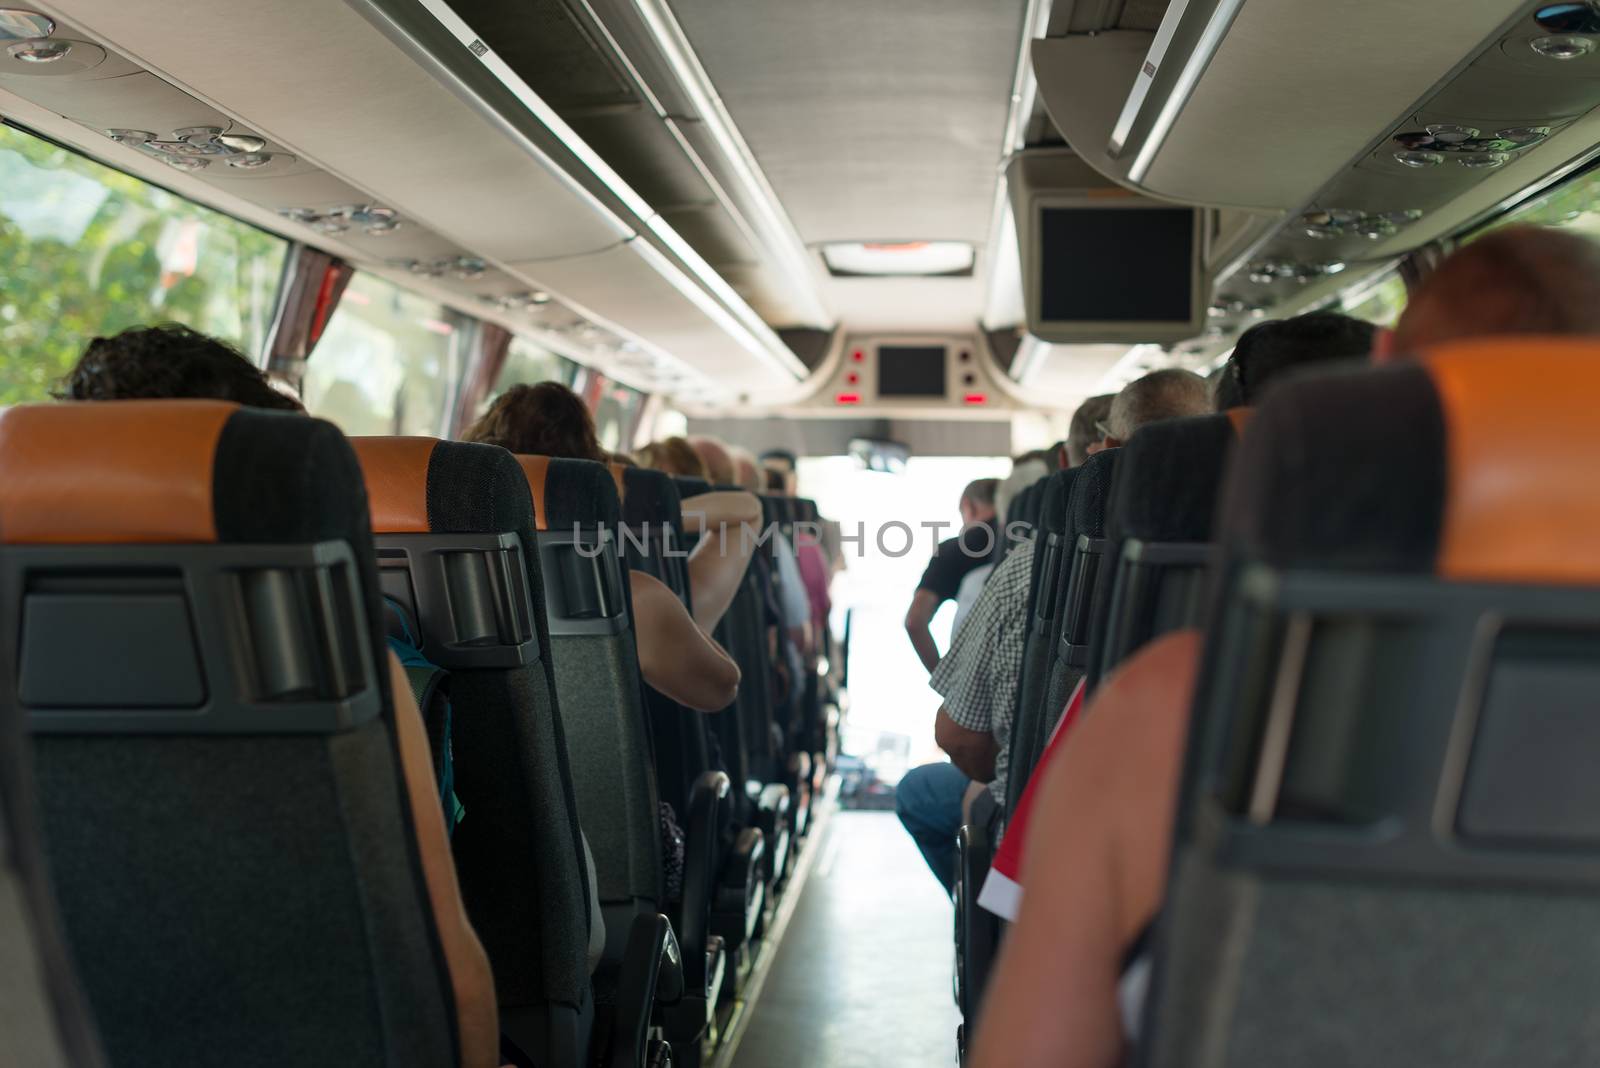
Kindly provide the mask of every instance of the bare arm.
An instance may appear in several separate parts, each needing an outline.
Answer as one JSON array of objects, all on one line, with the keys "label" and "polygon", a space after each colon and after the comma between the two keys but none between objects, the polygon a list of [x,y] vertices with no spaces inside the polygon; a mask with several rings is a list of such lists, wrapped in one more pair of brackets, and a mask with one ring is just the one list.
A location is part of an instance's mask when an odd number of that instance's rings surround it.
[{"label": "bare arm", "polygon": [[741,673],[734,661],[694,620],[675,594],[657,579],[637,570],[629,572],[634,611],[636,640],[641,674],[653,688],[688,707],[707,712],[721,711],[736,698]]},{"label": "bare arm", "polygon": [[688,497],[682,504],[685,528],[689,533],[704,535],[690,554],[688,565],[695,622],[707,631],[714,629],[734,598],[750,562],[762,516],[760,501],[753,495],[745,492],[719,491]]},{"label": "bare arm", "polygon": [[458,1045],[461,1064],[467,1068],[492,1068],[499,1063],[499,1037],[493,981],[489,960],[466,914],[460,895],[423,724],[402,668],[392,652],[387,658],[395,709],[394,725],[403,783],[410,799],[419,857],[440,940],[444,948],[452,991],[460,1010]]},{"label": "bare arm", "polygon": [[1046,775],[1029,829],[1024,858],[1024,897],[1016,928],[1005,942],[985,999],[970,1063],[976,1068],[1116,1068],[1125,1048],[1117,996],[1124,952],[1159,909],[1164,891],[1174,805],[1199,642],[1191,632],[1170,635],[1146,647],[1110,678],[1054,761],[1039,770]]},{"label": "bare arm", "polygon": [[925,668],[932,673],[939,663],[940,653],[929,628],[931,620],[941,603],[936,594],[931,591],[919,588],[915,593],[905,619],[905,627],[912,644]]},{"label": "bare arm", "polygon": [[937,715],[935,726],[935,739],[941,749],[947,753],[956,767],[974,781],[986,783],[994,780],[995,764],[998,748],[993,735],[987,732],[971,730],[956,724],[942,706]]}]

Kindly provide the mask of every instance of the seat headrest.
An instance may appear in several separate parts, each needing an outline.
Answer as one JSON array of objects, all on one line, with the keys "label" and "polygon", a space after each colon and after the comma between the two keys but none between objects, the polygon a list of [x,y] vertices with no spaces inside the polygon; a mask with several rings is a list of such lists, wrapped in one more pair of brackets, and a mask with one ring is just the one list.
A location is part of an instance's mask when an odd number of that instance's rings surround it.
[{"label": "seat headrest", "polygon": [[1235,409],[1226,413],[1160,421],[1144,427],[1122,447],[1109,507],[1108,532],[1114,538],[1161,542],[1205,542],[1211,538],[1227,460],[1250,409]]},{"label": "seat headrest", "polygon": [[1032,484],[1024,492],[1042,496],[1042,502],[1038,512],[1038,527],[1047,534],[1065,535],[1068,523],[1068,500],[1079,469],[1069,468],[1052,473]]},{"label": "seat headrest", "polygon": [[417,437],[359,437],[351,440],[366,480],[372,511],[372,530],[384,534],[429,533],[484,534],[513,533],[531,535],[534,529],[534,511],[527,480],[515,457],[499,446]]},{"label": "seat headrest", "polygon": [[1068,501],[1068,535],[1073,538],[1086,535],[1092,538],[1103,538],[1106,533],[1109,500],[1115,472],[1120,459],[1121,449],[1109,449],[1090,457],[1076,469],[1077,475],[1072,481]]},{"label": "seat headrest", "polygon": [[367,536],[366,502],[357,465],[344,436],[330,423],[292,413],[243,408],[228,402],[201,400],[130,400],[23,405],[0,412],[0,540],[10,544],[231,543],[291,544],[338,540],[357,543]]},{"label": "seat headrest", "polygon": [[539,530],[566,529],[574,525],[614,527],[620,522],[621,508],[614,470],[597,462],[541,456],[518,455],[517,460],[527,477]]},{"label": "seat headrest", "polygon": [[623,494],[621,503],[623,522],[630,526],[638,526],[647,522],[655,524],[669,523],[675,525],[681,524],[681,497],[672,477],[662,472],[640,468],[625,468],[622,473]]},{"label": "seat headrest", "polygon": [[365,476],[374,531],[382,533],[429,533],[428,497],[429,467],[439,439],[420,437],[357,437],[350,439]]},{"label": "seat headrest", "polygon": [[673,476],[673,481],[679,491],[681,499],[706,493],[711,490],[711,484],[708,480],[692,476]]},{"label": "seat headrest", "polygon": [[1590,492],[1593,472],[1600,467],[1600,429],[1588,384],[1600,383],[1600,341],[1569,338],[1497,338],[1458,343],[1436,349],[1414,363],[1379,369],[1326,373],[1284,384],[1267,399],[1242,442],[1228,490],[1228,541],[1239,553],[1280,566],[1430,572],[1455,581],[1600,585],[1600,496]]}]

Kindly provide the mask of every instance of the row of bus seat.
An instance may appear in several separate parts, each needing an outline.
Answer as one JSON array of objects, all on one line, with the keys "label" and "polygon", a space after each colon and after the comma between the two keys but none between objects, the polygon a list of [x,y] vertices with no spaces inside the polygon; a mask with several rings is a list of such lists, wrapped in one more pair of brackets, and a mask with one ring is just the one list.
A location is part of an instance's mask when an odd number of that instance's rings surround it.
[{"label": "row of bus seat", "polygon": [[[1094,485],[1105,454],[1050,478],[1037,546],[1035,589],[1033,632],[1049,632],[1055,663],[1093,683],[1155,637],[1183,626],[1206,628],[1181,787],[1167,900],[1148,944],[1150,984],[1131,1063],[1147,1066],[1210,1064],[1579,1064],[1599,1040],[1587,996],[1600,978],[1600,956],[1581,933],[1593,925],[1600,796],[1592,771],[1600,687],[1600,567],[1592,545],[1600,514],[1585,474],[1600,457],[1600,437],[1585,402],[1552,386],[1590,381],[1600,353],[1588,340],[1512,339],[1458,344],[1403,368],[1331,372],[1281,386],[1254,418],[1247,411],[1148,425],[1118,451],[1108,494]],[[971,906],[958,910],[964,1011],[974,1012],[1001,925]],[[1052,699],[1018,705],[1011,803],[1062,706]],[[975,897],[987,857],[973,856],[962,871]],[[1087,642],[1067,641],[1087,600]],[[978,852],[986,827],[967,827],[962,845]]]},{"label": "row of bus seat", "polygon": [[[7,727],[27,719],[43,836],[64,930],[100,1037],[116,1065],[201,1063],[389,1065],[500,1064],[558,1065],[697,1064],[750,956],[796,837],[786,783],[731,781],[718,766],[706,716],[677,706],[641,682],[634,650],[627,566],[649,569],[688,599],[677,489],[666,475],[429,439],[346,439],[325,422],[204,401],[22,407],[0,414],[0,532]],[[681,895],[669,901],[660,800],[674,804],[686,843]],[[590,974],[590,900],[598,900],[608,935]],[[446,846],[440,804],[453,792],[464,812]],[[771,686],[772,664],[753,656],[746,679],[754,693]],[[734,606],[764,631],[752,581]],[[415,644],[404,672],[388,661],[397,633]],[[436,730],[430,754],[414,702]],[[474,930],[493,969],[475,957]]]},{"label": "row of bus seat", "polygon": [[1089,688],[1140,646],[1164,633],[1194,624],[1200,619],[1202,577],[1210,558],[1213,515],[1228,454],[1249,413],[1242,411],[1164,421],[1142,428],[1124,447],[1094,454],[1083,465],[1046,475],[1019,495],[1020,521],[1034,524],[1033,553],[1024,654],[1009,750],[1011,787],[1003,813],[991,805],[975,806],[974,819],[960,830],[956,889],[957,997],[965,1021],[974,1019],[1004,932],[1004,922],[977,904],[1003,826],[1014,811],[1071,695],[1080,682]]}]

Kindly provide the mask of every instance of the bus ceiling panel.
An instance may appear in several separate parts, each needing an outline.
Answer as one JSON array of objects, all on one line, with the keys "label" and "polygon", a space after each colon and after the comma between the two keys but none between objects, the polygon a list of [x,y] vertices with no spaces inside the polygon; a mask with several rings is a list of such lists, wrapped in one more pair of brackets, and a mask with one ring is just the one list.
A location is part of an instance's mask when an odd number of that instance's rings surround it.
[{"label": "bus ceiling panel", "polygon": [[[489,259],[524,259],[575,254],[615,244],[627,230],[575,200],[570,183],[524,151],[499,128],[399,50],[394,43],[347,4],[297,0],[263,4],[250,0],[214,0],[202,6],[159,0],[133,5],[117,0],[69,0],[56,4],[87,30],[274,141],[362,189],[406,219],[432,229]],[[116,112],[116,101],[107,101],[93,117],[109,126]],[[188,95],[171,88],[173,105]]]},{"label": "bus ceiling panel", "polygon": [[889,331],[904,330],[948,332],[973,330],[984,302],[984,280],[975,274],[967,277],[840,277],[827,279],[824,290],[829,303],[851,330]]},{"label": "bus ceiling panel", "polygon": [[[1229,0],[1189,0],[1171,5],[1172,37],[1164,54],[1152,56],[1150,46],[1161,36],[1120,31],[1034,43],[1034,66],[1047,107],[1069,143],[1109,176],[1148,193],[1194,204],[1294,211],[1371,143],[1373,137],[1447,78],[1503,27],[1508,15],[1506,0],[1349,0],[1332,8],[1323,0],[1273,0],[1269,3]],[[1117,125],[1143,68],[1149,89],[1121,132]],[[1125,133],[1120,153],[1112,150],[1112,133]]]},{"label": "bus ceiling panel", "polygon": [[[1440,183],[1455,187],[1466,173],[1469,184],[1413,222],[1378,240],[1355,234],[1335,238],[1313,237],[1296,217],[1245,256],[1232,274],[1219,279],[1218,298],[1248,315],[1248,309],[1265,307],[1278,316],[1316,305],[1355,283],[1364,272],[1383,268],[1411,249],[1461,233],[1528,192],[1559,178],[1593,158],[1600,141],[1600,109],[1554,129],[1539,151],[1520,153],[1501,166],[1480,172],[1449,162],[1407,173],[1410,185],[1403,200],[1387,180],[1382,187],[1400,203],[1431,203],[1430,185]],[[1343,175],[1317,198],[1320,204],[1333,207],[1373,193],[1361,184],[1372,181],[1372,169],[1359,167]],[[1329,265],[1343,269],[1333,275],[1321,273]]]},{"label": "bus ceiling panel", "polygon": [[750,340],[739,336],[739,326],[695,294],[675,285],[634,248],[621,246],[601,252],[571,258],[507,264],[507,268],[529,282],[559,295],[563,302],[596,322],[615,327],[621,334],[639,339],[669,371],[675,363],[687,373],[689,393],[716,396],[727,401],[746,391],[777,388],[794,383],[794,377],[771,363],[753,357]]},{"label": "bus ceiling panel", "polygon": [[103,133],[110,129],[126,129],[150,132],[164,138],[179,129],[207,126],[227,127],[231,121],[224,114],[151,73],[140,71],[113,78],[0,78],[0,84],[54,112]]}]

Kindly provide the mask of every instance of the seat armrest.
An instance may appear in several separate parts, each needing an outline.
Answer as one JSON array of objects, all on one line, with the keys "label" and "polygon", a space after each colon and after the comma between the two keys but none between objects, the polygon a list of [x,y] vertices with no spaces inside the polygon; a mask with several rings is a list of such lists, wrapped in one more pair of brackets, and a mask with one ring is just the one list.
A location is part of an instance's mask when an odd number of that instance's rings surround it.
[{"label": "seat armrest", "polygon": [[956,995],[964,1020],[974,1021],[997,951],[1001,932],[997,918],[980,907],[977,902],[992,863],[994,842],[988,822],[976,822],[976,812],[974,822],[962,826],[957,835],[957,867],[954,908],[957,971],[956,980]]},{"label": "seat armrest", "polygon": [[647,1063],[652,1016],[657,1002],[671,1003],[681,999],[683,991],[683,960],[670,923],[664,915],[648,914],[636,917],[631,927],[619,981],[606,1068],[634,1068]]},{"label": "seat armrest", "polygon": [[707,978],[704,949],[710,933],[711,916],[715,901],[721,810],[727,802],[731,789],[730,780],[724,772],[704,772],[693,784],[685,833],[685,876],[679,928],[681,944],[685,946],[683,978],[686,989],[703,992]]}]

